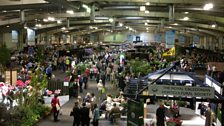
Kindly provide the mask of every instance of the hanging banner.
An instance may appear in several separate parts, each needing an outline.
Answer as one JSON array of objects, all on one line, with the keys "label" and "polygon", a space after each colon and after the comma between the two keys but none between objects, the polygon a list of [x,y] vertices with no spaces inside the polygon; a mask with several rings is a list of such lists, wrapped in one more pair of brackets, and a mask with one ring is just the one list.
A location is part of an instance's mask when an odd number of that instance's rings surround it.
[{"label": "hanging banner", "polygon": [[178,38],[180,43],[185,43],[186,41],[186,37],[182,35],[181,34]]},{"label": "hanging banner", "polygon": [[133,41],[133,35],[127,35],[127,40],[131,42]]},{"label": "hanging banner", "polygon": [[12,43],[18,43],[18,31],[14,30],[12,30]]},{"label": "hanging banner", "polygon": [[175,34],[176,36],[175,32],[176,34],[175,30],[168,30],[170,31],[166,31],[165,36],[166,41],[165,39],[166,43],[166,48],[170,48],[174,47],[175,41]]},{"label": "hanging banner", "polygon": [[200,42],[200,37],[198,35],[194,35],[193,38],[193,42],[196,44]]},{"label": "hanging banner", "polygon": [[157,42],[161,42],[162,41],[162,37],[161,34],[156,34],[154,37],[154,41]]},{"label": "hanging banner", "polygon": [[33,30],[28,28],[27,31],[27,37],[28,45],[35,45],[35,31]]},{"label": "hanging banner", "polygon": [[210,98],[214,98],[215,94],[214,96],[214,89],[210,87],[198,87],[182,86],[166,85],[159,85],[153,84],[155,85],[149,85],[148,90],[149,90],[149,94],[158,95],[169,95],[186,97],[195,97]]}]

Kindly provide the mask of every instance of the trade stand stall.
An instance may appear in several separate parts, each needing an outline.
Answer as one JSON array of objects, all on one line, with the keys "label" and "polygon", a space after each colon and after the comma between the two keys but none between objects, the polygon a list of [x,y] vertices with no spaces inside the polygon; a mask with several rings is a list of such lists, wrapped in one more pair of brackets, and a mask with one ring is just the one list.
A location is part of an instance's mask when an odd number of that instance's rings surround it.
[{"label": "trade stand stall", "polygon": [[[168,68],[151,74],[141,79],[144,79],[144,81],[139,80],[135,80],[137,86],[142,83],[148,83],[140,89],[135,92],[139,93],[130,92],[130,91],[123,95],[138,101],[145,101],[144,110],[144,114],[141,115],[144,117],[144,126],[155,125],[157,120],[156,112],[159,107],[158,103],[159,104],[164,104],[165,108],[165,112],[166,124],[170,126],[191,125],[191,126],[198,125],[202,126],[206,123],[208,119],[203,119],[198,115],[196,113],[196,108],[198,108],[197,103],[204,103],[209,106],[204,109],[207,111],[211,108],[212,114],[216,114],[218,119],[223,116],[221,112],[215,113],[213,109],[214,104],[222,103],[224,98],[217,94],[215,90],[202,82],[196,78],[193,74],[187,73],[177,69],[176,65]],[[145,80],[148,77],[149,81]],[[221,110],[219,108],[215,110]],[[205,117],[207,115],[202,115]]]}]

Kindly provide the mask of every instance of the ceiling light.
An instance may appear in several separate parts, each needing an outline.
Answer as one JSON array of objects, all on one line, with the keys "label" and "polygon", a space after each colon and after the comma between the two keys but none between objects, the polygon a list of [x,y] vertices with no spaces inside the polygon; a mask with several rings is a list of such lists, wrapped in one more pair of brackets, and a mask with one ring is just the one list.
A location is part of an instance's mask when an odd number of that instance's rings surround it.
[{"label": "ceiling light", "polygon": [[43,19],[44,22],[48,22],[48,19]]},{"label": "ceiling light", "polygon": [[74,11],[72,10],[67,10],[66,13],[70,14],[74,14]]},{"label": "ceiling light", "polygon": [[123,23],[119,23],[119,26],[122,27],[123,27]]},{"label": "ceiling light", "polygon": [[147,22],[150,22],[150,20],[147,20]]},{"label": "ceiling light", "polygon": [[183,20],[185,21],[189,20],[189,17],[184,17]]},{"label": "ceiling light", "polygon": [[172,28],[170,25],[168,28]]},{"label": "ceiling light", "polygon": [[53,17],[48,17],[48,21],[55,21],[55,18]]},{"label": "ceiling light", "polygon": [[24,29],[28,29],[28,27],[26,26],[24,26]]},{"label": "ceiling light", "polygon": [[146,2],[145,5],[149,6],[150,4],[150,2]]},{"label": "ceiling light", "polygon": [[124,28],[129,29],[129,27],[127,26]]},{"label": "ceiling light", "polygon": [[209,4],[205,4],[203,8],[205,10],[209,10],[213,8],[213,4],[211,3],[207,3]]},{"label": "ceiling light", "polygon": [[99,27],[95,27],[96,31],[98,28]]},{"label": "ceiling light", "polygon": [[148,25],[147,21],[146,23],[145,21],[145,25]]},{"label": "ceiling light", "polygon": [[150,29],[148,28],[147,26],[146,30]]},{"label": "ceiling light", "polygon": [[214,28],[216,27],[216,24],[212,24],[211,27]]},{"label": "ceiling light", "polygon": [[63,27],[60,29],[65,30],[66,30],[66,27]]},{"label": "ceiling light", "polygon": [[88,8],[85,10],[89,13],[91,13],[91,10],[92,9]]},{"label": "ceiling light", "polygon": [[85,4],[83,4],[82,7],[88,9],[86,8],[90,8]]},{"label": "ceiling light", "polygon": [[149,10],[146,10],[145,13],[149,13]]},{"label": "ceiling light", "polygon": [[7,28],[11,26],[7,25],[6,28],[7,26]]},{"label": "ceiling light", "polygon": [[61,20],[57,20],[57,24],[61,24],[63,22]]},{"label": "ceiling light", "polygon": [[184,12],[184,14],[189,14],[189,12]]},{"label": "ceiling light", "polygon": [[175,25],[176,25],[176,26],[180,24],[176,23],[172,24]]},{"label": "ceiling light", "polygon": [[109,18],[109,22],[113,22],[115,20],[113,18]]},{"label": "ceiling light", "polygon": [[8,11],[4,10],[1,12],[5,13]]},{"label": "ceiling light", "polygon": [[140,11],[145,11],[146,9],[146,7],[144,6],[140,6]]},{"label": "ceiling light", "polygon": [[34,25],[37,27],[43,27],[41,26],[43,25],[39,24]]}]

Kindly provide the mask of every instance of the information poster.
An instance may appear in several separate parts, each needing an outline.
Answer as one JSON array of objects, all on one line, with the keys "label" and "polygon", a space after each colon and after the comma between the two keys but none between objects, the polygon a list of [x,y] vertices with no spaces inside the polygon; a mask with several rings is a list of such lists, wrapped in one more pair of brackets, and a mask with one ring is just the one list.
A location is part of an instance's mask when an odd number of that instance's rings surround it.
[{"label": "information poster", "polygon": [[162,40],[162,35],[160,34],[156,34],[154,37],[155,42],[161,42]]},{"label": "information poster", "polygon": [[28,28],[27,31],[27,35],[28,45],[35,45],[35,31],[31,29]]},{"label": "information poster", "polygon": [[143,114],[144,112],[144,107],[143,102],[141,102],[135,101],[130,99],[129,101],[128,99],[128,109],[127,122],[127,126],[143,126],[144,122]]},{"label": "information poster", "polygon": [[185,43],[186,41],[186,37],[182,35],[181,34],[178,38],[180,43]]},{"label": "information poster", "polygon": [[175,36],[176,34],[175,30],[168,30],[170,31],[166,31],[165,35],[166,47],[166,48],[170,48],[174,47],[175,41]]},{"label": "information poster", "polygon": [[14,30],[12,30],[12,43],[18,43],[18,31]]},{"label": "information poster", "polygon": [[196,45],[197,44],[200,42],[200,37],[198,35],[194,35],[193,37],[193,41]]}]

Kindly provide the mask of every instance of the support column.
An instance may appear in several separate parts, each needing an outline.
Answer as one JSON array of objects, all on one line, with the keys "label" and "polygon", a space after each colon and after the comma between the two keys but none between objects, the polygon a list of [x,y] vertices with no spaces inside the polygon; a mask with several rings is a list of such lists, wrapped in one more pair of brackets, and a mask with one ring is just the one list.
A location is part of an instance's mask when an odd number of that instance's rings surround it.
[{"label": "support column", "polygon": [[25,23],[25,11],[24,10],[20,10],[20,22],[21,24]]},{"label": "support column", "polygon": [[95,17],[95,5],[94,3],[91,7],[90,20],[91,23],[94,23]]},{"label": "support column", "polygon": [[175,6],[173,5],[169,5],[169,21],[171,22],[175,21],[174,20],[175,15],[174,17],[175,10]]},{"label": "support column", "polygon": [[68,17],[66,21],[67,27],[68,30],[70,27],[70,19]]}]

